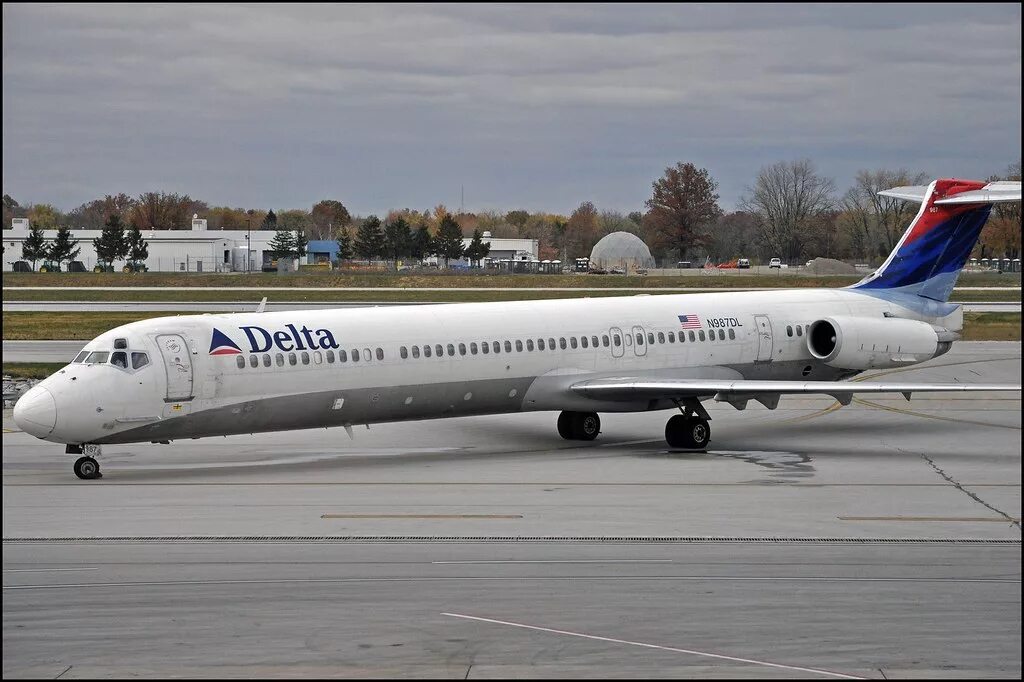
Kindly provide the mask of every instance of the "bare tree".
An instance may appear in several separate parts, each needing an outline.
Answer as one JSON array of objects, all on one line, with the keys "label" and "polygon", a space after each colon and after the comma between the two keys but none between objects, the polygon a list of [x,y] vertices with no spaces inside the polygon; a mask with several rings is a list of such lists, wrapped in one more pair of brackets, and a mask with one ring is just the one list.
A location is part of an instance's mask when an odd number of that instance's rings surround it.
[{"label": "bare tree", "polygon": [[812,225],[823,212],[830,210],[833,204],[834,184],[832,180],[818,175],[812,161],[805,159],[791,162],[781,162],[762,168],[759,172],[754,186],[741,201],[740,208],[752,214],[757,221],[761,240],[770,250],[792,262],[801,256]]},{"label": "bare tree", "polygon": [[854,186],[849,189],[840,201],[842,212],[842,225],[849,235],[852,247],[860,256],[867,260],[884,257],[894,249],[918,207],[912,203],[880,196],[877,192],[900,186],[925,184],[929,177],[924,173],[911,173],[904,169],[892,171],[881,169],[874,171],[862,170],[858,172]]}]

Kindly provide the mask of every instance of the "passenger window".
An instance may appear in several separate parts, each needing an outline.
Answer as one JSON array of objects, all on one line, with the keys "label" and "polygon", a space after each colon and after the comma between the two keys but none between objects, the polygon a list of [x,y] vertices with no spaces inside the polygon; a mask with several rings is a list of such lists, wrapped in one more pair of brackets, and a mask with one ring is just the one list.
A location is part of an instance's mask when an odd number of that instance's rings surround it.
[{"label": "passenger window", "polygon": [[580,336],[580,341],[581,347],[585,349],[588,348],[588,337],[584,336]]},{"label": "passenger window", "polygon": [[310,357],[308,352],[304,351],[301,354],[301,360],[303,365],[309,365],[310,363]]},{"label": "passenger window", "polygon": [[[690,342],[694,342],[695,340],[695,335],[694,333],[691,329],[688,333],[688,337]],[[703,338],[703,331],[702,333],[701,332]]]},{"label": "passenger window", "polygon": [[91,352],[88,356],[85,361],[88,364],[102,364],[106,362],[109,355],[109,352]]},{"label": "passenger window", "polygon": [[559,347],[563,350],[567,348],[566,338],[564,337],[560,337],[559,342]]},{"label": "passenger window", "polygon": [[[609,347],[609,336],[607,335],[602,335],[602,345],[605,347]],[[618,345],[617,341],[615,345]]]},{"label": "passenger window", "polygon": [[702,330],[700,330],[699,333],[699,340],[701,341],[705,341],[705,332]]},{"label": "passenger window", "polygon": [[658,332],[658,343],[662,344],[665,343],[665,334],[662,332]]},{"label": "passenger window", "polygon": [[327,350],[326,353],[326,359],[329,364],[333,364],[335,360],[334,350]]},{"label": "passenger window", "polygon": [[671,343],[675,343],[675,336],[674,332],[669,332],[668,335],[668,342]]},{"label": "passenger window", "polygon": [[[383,349],[378,347],[375,352],[376,352],[376,356],[377,360],[384,360],[384,353]],[[429,358],[429,347],[426,347],[427,351],[427,355]]]},{"label": "passenger window", "polygon": [[435,355],[438,357],[443,357],[444,353],[444,347],[440,344],[436,344],[435,347]]},{"label": "passenger window", "polygon": [[139,369],[149,364],[149,360],[147,354],[143,352],[132,352],[131,356],[132,360],[132,365],[133,369]]},{"label": "passenger window", "polygon": [[263,362],[263,366],[266,367],[271,367],[272,362],[270,354],[265,354],[262,356]]},{"label": "passenger window", "polygon": [[788,325],[787,324],[786,330],[787,336],[792,337],[793,335],[793,330],[792,326]]},{"label": "passenger window", "polygon": [[432,354],[432,350],[430,345],[426,343],[423,347],[423,353],[424,357],[429,358]]},{"label": "passenger window", "polygon": [[524,346],[523,347],[523,342],[520,340],[516,340],[515,343],[515,347],[517,352],[523,352]]},{"label": "passenger window", "polygon": [[545,342],[543,338],[537,340],[537,347],[539,351],[541,351],[545,350]]},{"label": "passenger window", "polygon": [[632,346],[633,340],[633,338],[631,334],[624,334],[624,338],[625,346],[629,347]]},{"label": "passenger window", "polygon": [[[505,342],[504,340],[504,349],[506,353],[511,353],[512,351],[512,345],[510,341],[506,340]],[[520,346],[519,350],[521,350],[521,344],[522,343],[518,342],[516,343]]]},{"label": "passenger window", "polygon": [[339,363],[342,363],[347,362],[347,354],[345,350],[339,350],[338,353],[338,359]]},{"label": "passenger window", "polygon": [[403,359],[407,359],[408,357],[408,350],[405,346],[401,346],[400,349],[400,358]]},{"label": "passenger window", "polygon": [[528,352],[533,352],[534,350],[534,341],[531,339],[527,339],[526,344],[526,348]]},{"label": "passenger window", "polygon": [[112,354],[111,359],[111,365],[121,368],[126,369],[128,368],[128,359],[127,352],[119,351]]},{"label": "passenger window", "polygon": [[470,353],[475,356],[478,352],[478,346],[476,342],[471,342],[470,345]]},{"label": "passenger window", "polygon": [[449,356],[454,356],[455,354],[455,348],[454,344],[448,344],[447,347],[447,351]]},{"label": "passenger window", "polygon": [[467,352],[465,343],[459,343],[458,347],[460,356],[465,356]]},{"label": "passenger window", "polygon": [[618,347],[622,345],[621,337],[617,334],[613,335],[614,344],[617,348]]},{"label": "passenger window", "polygon": [[288,359],[289,365],[293,366],[297,365],[297,358],[296,353],[292,352],[291,351],[288,355]]},{"label": "passenger window", "polygon": [[730,340],[734,340],[735,338],[735,332],[733,328],[728,329],[728,335]]},{"label": "passenger window", "polygon": [[360,358],[359,350],[354,348],[351,352],[351,357],[353,362],[358,362]]},{"label": "passenger window", "polygon": [[76,357],[73,361],[73,363],[82,363],[89,353],[88,351],[81,351]]},{"label": "passenger window", "polygon": [[126,339],[122,338],[118,338],[114,340],[114,346],[115,350],[123,350],[127,349],[127,343]]},{"label": "passenger window", "polygon": [[635,336],[636,338],[636,344],[641,347],[644,343],[644,338],[643,334],[638,332]]},{"label": "passenger window", "polygon": [[364,361],[368,361],[372,360],[372,356],[373,357],[369,348],[364,348],[363,351],[362,356]]},{"label": "passenger window", "polygon": [[283,354],[277,352],[276,357],[276,365],[280,367],[284,365],[284,359]]},{"label": "passenger window", "polygon": [[249,356],[249,363],[252,368],[258,368],[259,364],[259,357],[254,354]]},{"label": "passenger window", "polygon": [[802,336],[802,325],[798,325],[797,324],[796,329],[797,336]]},{"label": "passenger window", "polygon": [[500,349],[501,343],[497,341],[493,341],[495,342],[492,342],[492,349],[494,353],[500,353],[501,347]]},{"label": "passenger window", "polygon": [[649,332],[647,336],[648,345],[649,344],[654,344],[655,342],[655,338],[654,333]]},{"label": "passenger window", "polygon": [[[548,341],[548,349],[553,352],[556,348],[556,346],[554,338],[549,338]],[[563,345],[564,343],[564,338],[563,340]]]},{"label": "passenger window", "polygon": [[719,329],[718,332],[718,336],[719,340],[725,340],[725,332],[723,329]]},{"label": "passenger window", "polygon": [[489,344],[487,341],[481,343],[481,347],[483,355],[484,354],[489,354],[490,351]]},{"label": "passenger window", "polygon": [[419,358],[420,356],[420,350],[418,346],[415,345],[411,347],[412,358]]},{"label": "passenger window", "polygon": [[575,349],[578,347],[577,338],[575,337],[570,337],[569,340],[570,348]]},{"label": "passenger window", "polygon": [[245,360],[243,356],[242,355],[238,355],[237,357],[236,355],[236,364],[238,368],[245,368]]}]

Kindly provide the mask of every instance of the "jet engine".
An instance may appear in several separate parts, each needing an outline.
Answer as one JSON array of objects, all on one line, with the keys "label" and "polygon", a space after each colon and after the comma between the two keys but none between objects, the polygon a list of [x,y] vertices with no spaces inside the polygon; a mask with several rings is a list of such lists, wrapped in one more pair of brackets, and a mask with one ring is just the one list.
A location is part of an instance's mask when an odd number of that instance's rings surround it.
[{"label": "jet engine", "polygon": [[900,318],[872,318],[835,316],[817,320],[810,325],[806,338],[809,352],[815,357],[831,367],[860,370],[899,367],[928,360],[947,351],[951,344],[950,333],[943,330],[944,334],[928,323]]}]

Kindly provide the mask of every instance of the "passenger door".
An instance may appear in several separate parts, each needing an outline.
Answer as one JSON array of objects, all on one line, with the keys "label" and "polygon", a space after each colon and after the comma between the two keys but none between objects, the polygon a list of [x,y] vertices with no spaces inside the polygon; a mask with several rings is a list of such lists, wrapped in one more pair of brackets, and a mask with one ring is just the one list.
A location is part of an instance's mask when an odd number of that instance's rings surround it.
[{"label": "passenger door", "polygon": [[155,338],[163,358],[167,380],[167,389],[165,402],[187,401],[193,399],[193,371],[190,352],[187,343],[181,335],[160,335]]},{"label": "passenger door", "polygon": [[772,359],[773,343],[773,339],[771,323],[769,317],[765,315],[755,315],[755,326],[758,336],[758,348],[756,361],[761,362],[770,362]]}]

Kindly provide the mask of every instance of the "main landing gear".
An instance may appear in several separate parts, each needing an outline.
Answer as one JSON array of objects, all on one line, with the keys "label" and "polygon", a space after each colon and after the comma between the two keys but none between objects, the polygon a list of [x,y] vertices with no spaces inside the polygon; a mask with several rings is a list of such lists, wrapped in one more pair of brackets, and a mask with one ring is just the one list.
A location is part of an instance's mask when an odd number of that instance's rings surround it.
[{"label": "main landing gear", "polygon": [[97,456],[101,453],[98,445],[68,445],[66,449],[66,454],[78,454],[83,455],[75,461],[73,469],[76,476],[81,479],[86,480],[90,480],[97,479],[102,477],[99,464],[93,455]]},{"label": "main landing gear", "polygon": [[558,417],[557,426],[559,434],[566,440],[573,440],[592,441],[600,434],[600,419],[597,413],[562,411]]},{"label": "main landing gear", "polygon": [[665,432],[665,439],[671,448],[705,450],[710,440],[711,431],[709,423],[710,416],[696,397],[675,402],[683,414],[676,415],[670,418],[666,425]]}]

